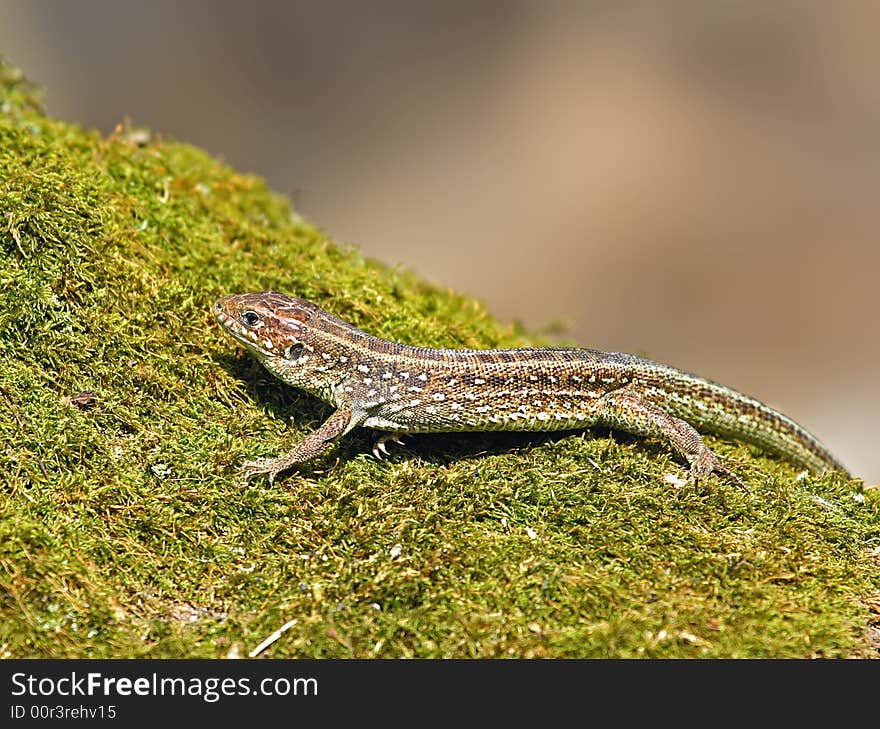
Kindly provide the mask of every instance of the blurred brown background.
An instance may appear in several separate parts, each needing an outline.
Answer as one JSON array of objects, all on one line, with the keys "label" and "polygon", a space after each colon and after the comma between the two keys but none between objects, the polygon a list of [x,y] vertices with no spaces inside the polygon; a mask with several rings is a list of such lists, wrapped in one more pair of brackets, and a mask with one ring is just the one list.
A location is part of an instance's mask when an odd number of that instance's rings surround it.
[{"label": "blurred brown background", "polygon": [[724,382],[781,408],[822,438],[860,476],[880,482],[878,271],[880,267],[880,5],[872,2],[489,2],[216,2],[212,3],[0,0],[0,50],[48,89],[49,113],[109,132],[123,118],[204,147],[239,168],[264,176],[328,233],[386,262],[415,269],[428,278],[482,298],[498,316],[536,327],[562,321],[568,338],[587,346],[641,353]]}]

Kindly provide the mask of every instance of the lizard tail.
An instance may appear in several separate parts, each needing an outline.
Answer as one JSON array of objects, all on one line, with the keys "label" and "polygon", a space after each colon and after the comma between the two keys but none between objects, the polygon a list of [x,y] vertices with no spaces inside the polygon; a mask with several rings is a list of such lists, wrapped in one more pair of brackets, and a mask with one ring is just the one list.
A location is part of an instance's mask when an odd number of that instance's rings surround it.
[{"label": "lizard tail", "polygon": [[[821,441],[792,419],[760,401],[717,383],[675,370],[679,377],[674,378],[678,387],[672,386],[672,393],[652,392],[652,399],[670,412],[692,424],[697,428],[723,436],[741,439],[785,457],[815,473],[840,470],[850,477],[848,469]],[[674,396],[675,390],[689,396],[678,399]]]}]

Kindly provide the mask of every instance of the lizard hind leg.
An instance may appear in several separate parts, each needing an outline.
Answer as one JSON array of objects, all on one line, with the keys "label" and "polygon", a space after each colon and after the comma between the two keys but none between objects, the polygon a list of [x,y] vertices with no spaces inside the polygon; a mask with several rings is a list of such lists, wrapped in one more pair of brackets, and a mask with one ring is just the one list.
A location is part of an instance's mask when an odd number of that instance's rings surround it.
[{"label": "lizard hind leg", "polygon": [[750,488],[734,473],[723,465],[719,456],[709,449],[696,429],[684,420],[671,415],[633,390],[619,389],[605,394],[596,401],[595,408],[596,423],[646,437],[658,437],[668,442],[676,452],[688,462],[690,477],[695,482],[699,482],[714,472],[724,475],[747,493],[751,493]]}]

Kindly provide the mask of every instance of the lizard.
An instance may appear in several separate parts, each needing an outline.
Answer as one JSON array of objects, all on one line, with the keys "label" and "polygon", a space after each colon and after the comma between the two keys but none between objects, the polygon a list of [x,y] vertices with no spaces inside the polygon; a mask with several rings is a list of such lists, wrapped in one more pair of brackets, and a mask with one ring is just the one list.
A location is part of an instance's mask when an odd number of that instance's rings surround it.
[{"label": "lizard", "polygon": [[499,349],[442,349],[413,346],[375,337],[302,298],[271,291],[223,296],[211,308],[222,329],[247,348],[272,375],[329,403],[336,409],[328,419],[284,456],[247,461],[241,466],[245,481],[264,473],[272,485],[278,474],[323,455],[337,439],[359,426],[385,431],[373,453],[386,452],[385,443],[409,433],[578,430],[597,425],[663,440],[688,463],[690,479],[696,482],[716,472],[748,492],[749,488],[704,442],[698,429],[755,444],[813,472],[836,470],[847,472],[843,464],[815,437],[784,414],[745,394],[693,374],[631,354],[572,347],[542,347]]}]

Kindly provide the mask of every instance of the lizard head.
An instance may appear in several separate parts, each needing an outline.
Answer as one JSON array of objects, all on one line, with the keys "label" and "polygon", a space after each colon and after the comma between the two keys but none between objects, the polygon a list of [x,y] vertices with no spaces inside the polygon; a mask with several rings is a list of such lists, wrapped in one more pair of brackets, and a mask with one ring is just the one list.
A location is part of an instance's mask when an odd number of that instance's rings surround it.
[{"label": "lizard head", "polygon": [[306,389],[312,389],[324,378],[316,375],[327,369],[315,349],[322,349],[316,339],[314,323],[326,313],[315,305],[305,300],[270,291],[255,293],[237,294],[223,297],[213,304],[212,310],[221,327],[236,340],[247,348],[272,373],[289,384]]}]

